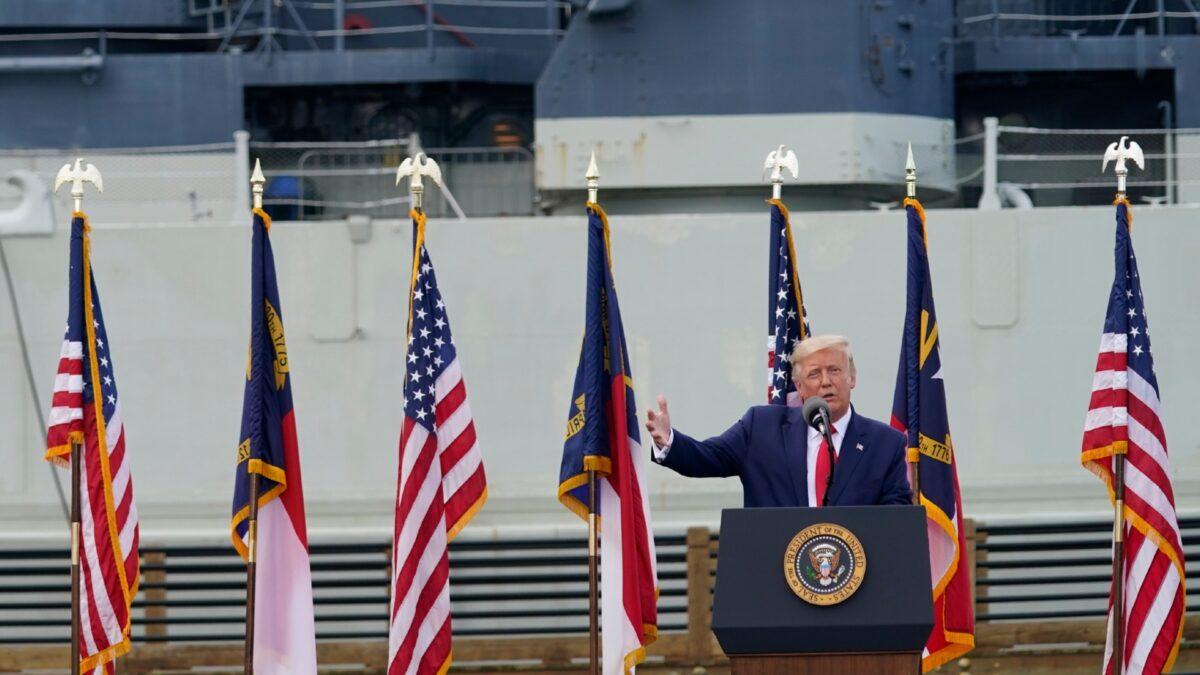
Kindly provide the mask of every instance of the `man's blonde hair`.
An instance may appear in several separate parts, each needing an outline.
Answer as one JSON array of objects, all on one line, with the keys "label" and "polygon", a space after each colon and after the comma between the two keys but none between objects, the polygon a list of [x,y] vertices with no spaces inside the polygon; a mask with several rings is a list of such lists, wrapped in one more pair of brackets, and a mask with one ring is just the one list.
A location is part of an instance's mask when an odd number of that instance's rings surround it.
[{"label": "man's blonde hair", "polygon": [[812,336],[796,343],[791,356],[792,373],[794,378],[797,370],[805,359],[817,352],[829,349],[837,349],[846,355],[851,373],[855,373],[855,367],[853,353],[847,338],[841,335],[825,334]]}]

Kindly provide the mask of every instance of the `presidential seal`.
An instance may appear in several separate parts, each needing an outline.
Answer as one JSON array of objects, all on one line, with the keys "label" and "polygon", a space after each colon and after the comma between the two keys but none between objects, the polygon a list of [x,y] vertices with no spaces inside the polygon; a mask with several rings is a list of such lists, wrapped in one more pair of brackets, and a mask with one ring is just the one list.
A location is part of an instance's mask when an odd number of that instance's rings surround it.
[{"label": "presidential seal", "polygon": [[784,574],[790,588],[802,599],[811,604],[824,606],[837,604],[844,601],[856,592],[864,579],[867,561],[861,542],[847,529],[834,524],[820,523],[806,528],[793,537],[786,550],[784,557]]}]

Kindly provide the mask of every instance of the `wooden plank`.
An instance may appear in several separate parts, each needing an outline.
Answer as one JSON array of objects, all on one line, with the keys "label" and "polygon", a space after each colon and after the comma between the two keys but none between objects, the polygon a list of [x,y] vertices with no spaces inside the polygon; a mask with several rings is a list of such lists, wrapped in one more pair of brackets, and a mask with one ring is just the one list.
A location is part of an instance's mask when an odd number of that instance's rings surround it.
[{"label": "wooden plank", "polygon": [[705,527],[692,527],[687,530],[687,550],[686,554],[687,576],[687,655],[689,662],[700,664],[710,662],[712,655],[712,560],[709,554],[712,533]]},{"label": "wooden plank", "polygon": [[976,651],[1008,649],[1021,645],[1070,644],[1104,644],[1106,623],[1103,619],[998,623],[988,622],[976,624]]},{"label": "wooden plank", "polygon": [[[974,675],[1006,673],[1024,675],[1094,675],[1100,671],[1102,654],[1099,648],[1089,651],[1038,653],[1029,652],[984,656],[968,655],[964,660],[968,668],[963,668],[956,663],[947,665],[935,672],[951,674]],[[1200,649],[1181,649],[1174,667],[1174,672],[1195,672],[1200,669]]]},{"label": "wooden plank", "polygon": [[69,646],[64,645],[8,645],[0,646],[0,672],[18,672],[22,670],[43,669],[62,669],[64,664],[69,663]]},{"label": "wooden plank", "polygon": [[[461,638],[454,642],[454,662],[466,668],[472,662],[491,662],[502,660],[539,662],[543,665],[558,664],[566,668],[575,659],[586,659],[588,651],[587,636],[555,637]],[[236,666],[242,663],[244,646],[240,643],[190,644],[153,643],[149,644],[135,644],[133,650],[119,661],[122,675],[188,669],[194,667]],[[358,641],[322,641],[317,644],[318,660],[320,664],[361,664],[369,669],[386,667],[387,643],[381,640]],[[0,646],[0,672],[59,667],[66,659],[66,646]],[[647,650],[649,659],[656,662],[683,663],[687,661],[688,639],[685,633],[662,634]]]},{"label": "wooden plank", "polygon": [[965,536],[967,551],[967,559],[970,564],[970,582],[972,598],[976,617],[987,612],[987,603],[978,603],[978,591],[976,579],[987,576],[987,567],[980,567],[980,563],[985,563],[987,559],[987,550],[980,550],[980,545],[986,543],[987,533],[978,529],[974,520],[969,518],[964,520]]},{"label": "wooden plank", "polygon": [[[944,666],[940,673],[1019,673],[1023,675],[1096,673],[1099,648],[1104,644],[1104,620],[1080,621],[1040,621],[980,624],[977,628],[977,647],[966,659]],[[523,661],[527,664],[513,669],[528,675],[536,673],[564,673],[580,670],[577,662],[587,658],[587,636],[464,638],[454,641],[455,671],[496,672],[495,661]],[[135,643],[131,654],[119,660],[121,675],[138,675],[144,673],[185,672],[194,667],[239,666],[243,656],[241,643],[199,644]],[[703,667],[712,675],[724,672],[728,661],[712,641],[708,653],[695,657],[692,636],[686,633],[663,634],[648,649],[649,663],[638,672]],[[359,666],[358,672],[382,672],[386,664],[387,644],[381,640],[318,642],[318,657],[320,664]],[[0,672],[59,668],[68,659],[66,645],[0,645]],[[1186,617],[1183,643],[1176,671],[1200,670],[1200,614]],[[969,664],[965,670],[958,664]]]},{"label": "wooden plank", "polygon": [[[986,622],[976,625],[976,654],[1003,649],[1009,649],[1023,645],[1103,645],[1106,637],[1106,622],[1103,618],[1090,620],[1009,622],[1001,623]],[[1189,647],[1186,643],[1200,641],[1200,615],[1185,616],[1184,633],[1184,648]]]},{"label": "wooden plank", "polygon": [[733,675],[920,675],[920,654],[916,652],[906,653],[773,655],[751,656],[740,656],[732,659],[730,670]]},{"label": "wooden plank", "polygon": [[[146,635],[160,637],[167,635],[167,624],[163,621],[167,616],[167,608],[162,604],[145,606],[144,613],[147,623],[145,630]],[[142,576],[145,582],[160,585],[164,584],[166,580],[166,573],[165,569],[166,555],[164,551],[153,551],[143,554],[142,563],[162,566],[162,569],[147,570]],[[166,598],[166,591],[165,587],[147,589],[143,591],[143,600],[162,603]]]}]

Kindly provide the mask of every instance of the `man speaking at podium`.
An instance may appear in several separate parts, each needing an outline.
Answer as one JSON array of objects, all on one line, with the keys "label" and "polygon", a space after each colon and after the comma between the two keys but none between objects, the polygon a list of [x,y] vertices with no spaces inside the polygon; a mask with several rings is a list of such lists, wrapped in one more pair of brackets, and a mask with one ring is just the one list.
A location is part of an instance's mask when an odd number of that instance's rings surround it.
[{"label": "man speaking at podium", "polygon": [[[905,467],[906,437],[886,424],[855,413],[849,397],[856,383],[856,370],[848,339],[834,335],[820,335],[803,340],[793,349],[791,374],[805,404],[804,408],[775,405],[753,406],[723,434],[704,440],[696,440],[671,427],[666,397],[658,396],[659,411],[648,410],[646,427],[653,439],[652,460],[688,477],[718,477],[739,476],[743,486],[745,507],[837,506],[911,504],[912,496]],[[805,410],[817,419],[822,400],[827,406],[833,453],[821,432],[805,420]]]}]

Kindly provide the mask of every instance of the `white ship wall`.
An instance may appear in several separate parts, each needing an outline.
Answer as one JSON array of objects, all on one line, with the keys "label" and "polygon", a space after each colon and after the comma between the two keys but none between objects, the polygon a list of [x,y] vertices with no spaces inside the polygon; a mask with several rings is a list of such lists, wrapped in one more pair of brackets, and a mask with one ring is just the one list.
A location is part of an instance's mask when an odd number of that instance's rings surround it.
[{"label": "white ship wall", "polygon": [[[967,515],[993,520],[1103,517],[1109,510],[1101,483],[1078,465],[1080,440],[1112,269],[1113,213],[1110,207],[991,212],[940,209],[929,213],[932,263],[951,421]],[[238,437],[248,325],[249,226],[227,221],[123,224],[95,219],[92,255],[124,408],[144,540],[227,538],[232,473]],[[533,529],[582,534],[582,527],[555,499],[562,441],[582,329],[586,219],[574,217],[430,221],[427,239],[448,308],[487,465],[491,500],[467,532],[480,537]],[[314,539],[388,535],[394,495],[411,229],[407,222],[378,222],[353,234],[345,222],[277,223],[272,229],[290,354],[310,530]],[[756,215],[612,216],[615,265],[640,409],[665,392],[677,427],[695,435],[717,434],[765,396],[766,211]],[[847,334],[854,344],[860,379],[854,398],[860,413],[885,420],[890,414],[904,301],[905,216],[895,212],[806,213],[794,215],[801,278],[814,330]],[[1200,428],[1193,417],[1200,406],[1197,293],[1200,288],[1200,209],[1137,208],[1134,235],[1143,277],[1178,501],[1182,511],[1200,511]],[[62,540],[65,532],[5,290],[0,296],[0,540]],[[11,237],[4,240],[32,356],[37,401],[47,407],[66,311],[68,232],[64,219],[53,237]],[[662,528],[717,522],[720,508],[741,504],[737,480],[686,480],[654,465],[648,468],[654,521]]]},{"label": "white ship wall", "polygon": [[[954,120],[915,115],[837,112],[833,113],[626,116],[574,118],[538,118],[535,122],[538,188],[545,190],[577,190],[580,176],[585,173],[590,153],[595,151],[603,171],[603,185],[609,188],[675,188],[757,186],[762,184],[763,171],[753,163],[729,160],[744,155],[747,148],[773,149],[780,139],[788,139],[799,158],[799,175],[788,179],[800,185],[832,186],[862,184],[899,184],[903,179],[903,164],[907,142],[922,159],[922,185],[951,192],[955,190]],[[896,167],[896,171],[881,171],[878,167]]]},{"label": "white ship wall", "polygon": [[[237,192],[235,184],[238,159],[233,152],[159,152],[154,154],[104,151],[76,151],[88,164],[94,164],[103,171],[104,195],[97,196],[90,184],[86,188],[88,214],[98,222],[148,223],[155,225],[174,222],[198,223],[227,222],[234,216]],[[40,150],[17,154],[0,153],[0,175],[10,175],[14,171],[32,172],[40,178],[46,191],[52,189],[59,168],[77,157],[68,150]],[[69,218],[72,206],[68,185],[49,197],[53,209],[64,218]],[[0,209],[12,209],[24,195],[14,187],[0,183]],[[35,226],[40,226],[42,214],[38,214]]]}]

